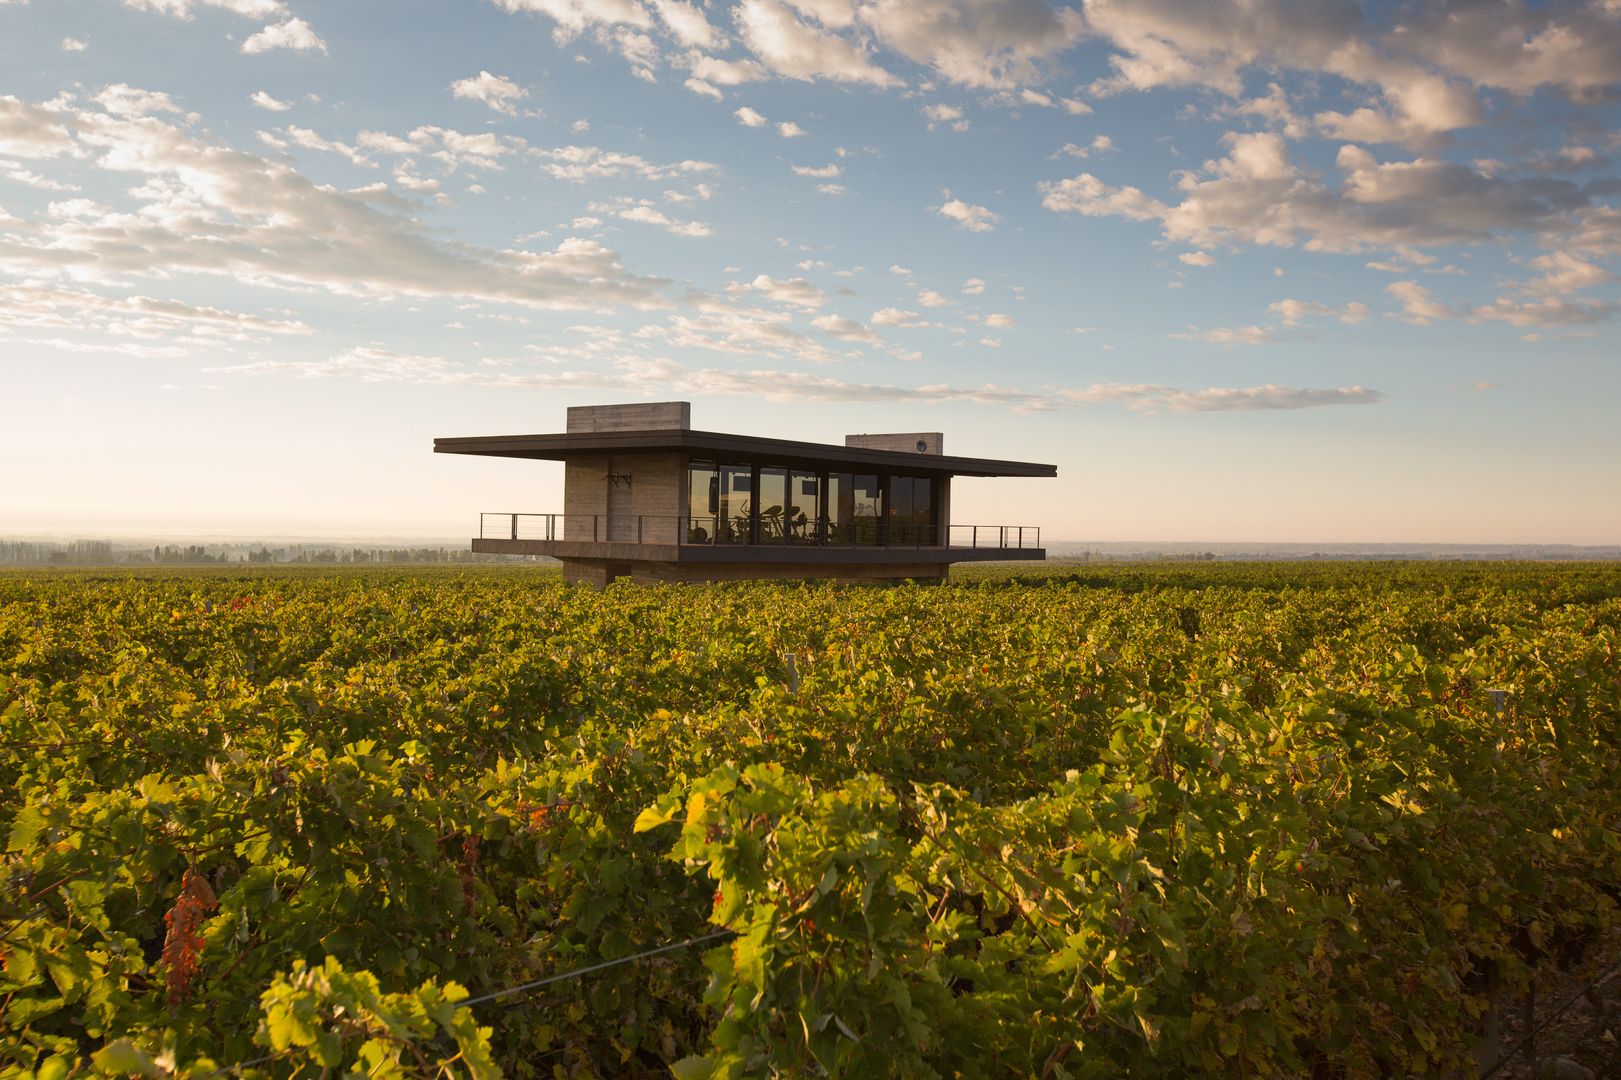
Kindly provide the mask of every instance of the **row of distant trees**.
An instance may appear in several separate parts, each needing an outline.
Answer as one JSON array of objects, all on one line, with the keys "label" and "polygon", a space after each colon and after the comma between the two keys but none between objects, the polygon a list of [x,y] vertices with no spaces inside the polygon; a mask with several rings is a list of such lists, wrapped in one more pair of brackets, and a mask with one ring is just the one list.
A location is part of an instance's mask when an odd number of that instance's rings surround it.
[{"label": "row of distant trees", "polygon": [[0,540],[0,566],[208,565],[267,564],[364,565],[375,564],[443,564],[512,561],[513,557],[475,554],[463,548],[427,547],[369,548],[306,544],[271,545],[263,543],[236,543],[140,546],[101,540],[77,540],[66,542]]}]

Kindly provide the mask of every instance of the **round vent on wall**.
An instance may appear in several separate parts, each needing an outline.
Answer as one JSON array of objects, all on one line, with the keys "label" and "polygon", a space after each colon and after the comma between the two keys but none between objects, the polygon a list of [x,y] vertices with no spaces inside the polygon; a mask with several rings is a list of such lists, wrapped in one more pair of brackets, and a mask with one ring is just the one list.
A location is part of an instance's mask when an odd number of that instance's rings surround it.
[{"label": "round vent on wall", "polygon": [[915,445],[918,453],[926,453],[928,448],[926,440],[918,439]]}]

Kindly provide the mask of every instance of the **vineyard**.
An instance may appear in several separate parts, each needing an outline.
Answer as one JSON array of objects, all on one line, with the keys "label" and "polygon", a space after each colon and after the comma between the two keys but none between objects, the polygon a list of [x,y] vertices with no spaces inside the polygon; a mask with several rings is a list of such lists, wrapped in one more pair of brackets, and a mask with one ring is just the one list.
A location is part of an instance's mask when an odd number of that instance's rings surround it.
[{"label": "vineyard", "polygon": [[0,573],[0,838],[6,842],[0,908],[0,1074],[36,1076],[670,1076],[1434,1076],[1465,1068],[1489,1003],[1524,991],[1536,964],[1577,962],[1615,927],[1621,877],[1621,568],[1523,564],[1213,565],[971,575],[940,588],[772,584],[572,590],[529,568]]}]

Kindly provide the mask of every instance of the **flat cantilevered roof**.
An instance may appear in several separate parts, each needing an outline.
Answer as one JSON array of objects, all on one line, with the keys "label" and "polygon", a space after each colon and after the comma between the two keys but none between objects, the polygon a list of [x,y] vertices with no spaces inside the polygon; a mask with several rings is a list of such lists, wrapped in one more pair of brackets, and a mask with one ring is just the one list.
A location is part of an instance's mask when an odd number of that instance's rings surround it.
[{"label": "flat cantilevered roof", "polygon": [[768,460],[789,465],[867,467],[877,470],[933,473],[970,476],[1056,477],[1056,465],[1048,464],[883,450],[674,428],[655,430],[435,438],[435,453],[556,460],[596,453],[641,453],[680,452],[723,460]]}]

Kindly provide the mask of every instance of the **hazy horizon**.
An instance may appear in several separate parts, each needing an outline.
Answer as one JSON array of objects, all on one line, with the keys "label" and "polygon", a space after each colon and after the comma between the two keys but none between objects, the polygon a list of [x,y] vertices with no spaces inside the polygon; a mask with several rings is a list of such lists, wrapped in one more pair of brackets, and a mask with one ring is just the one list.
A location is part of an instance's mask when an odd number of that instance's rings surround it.
[{"label": "hazy horizon", "polygon": [[[1100,554],[1195,554],[1210,550],[1218,555],[1325,552],[1398,554],[1404,551],[1434,554],[1479,552],[1504,554],[1518,551],[1575,552],[1599,559],[1621,558],[1621,544],[1588,545],[1467,541],[1437,543],[1413,541],[1364,541],[1320,539],[1296,541],[1145,538],[1112,539],[1044,537],[1043,542],[1051,558],[1071,558],[1088,551]],[[106,542],[124,550],[181,545],[241,547],[261,545],[344,549],[442,547],[452,551],[466,549],[470,537],[431,534],[219,533],[118,533],[85,534],[43,531],[0,534],[0,543],[72,544]]]},{"label": "hazy horizon", "polygon": [[959,523],[1039,525],[1053,541],[1193,543],[1621,544],[1621,339],[1621,7],[1612,0],[1481,5],[942,0],[927,6],[875,0],[464,0],[454,5],[376,0],[0,0],[0,456],[0,534],[470,536],[480,512],[560,511],[562,468],[552,463],[434,456],[435,436],[561,431],[568,405],[690,399],[694,428],[837,444],[847,432],[944,431],[946,453],[1056,463],[1058,479],[958,480],[952,514]]}]

